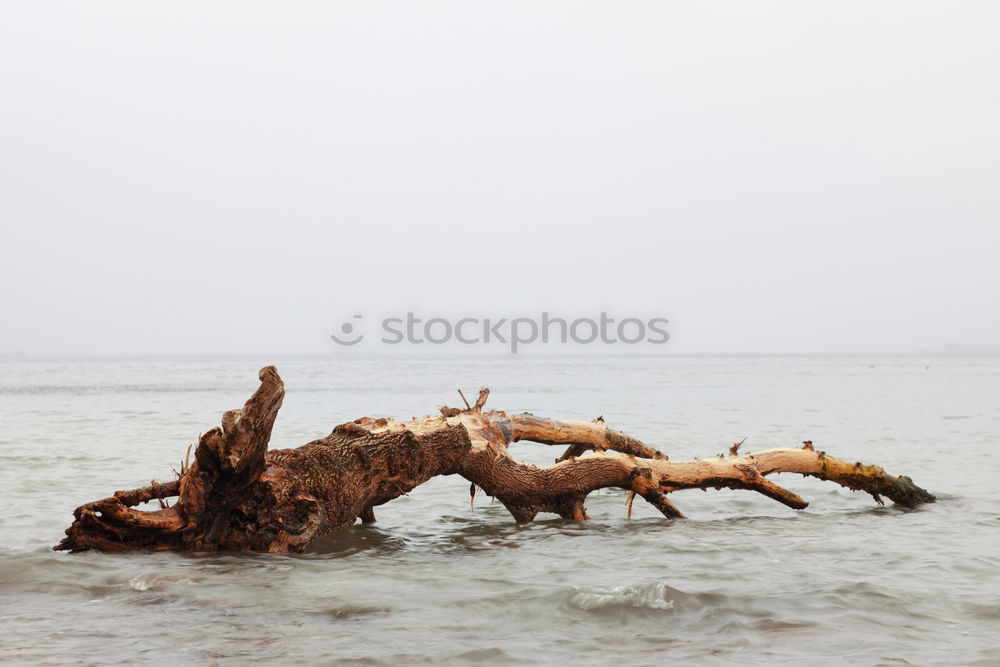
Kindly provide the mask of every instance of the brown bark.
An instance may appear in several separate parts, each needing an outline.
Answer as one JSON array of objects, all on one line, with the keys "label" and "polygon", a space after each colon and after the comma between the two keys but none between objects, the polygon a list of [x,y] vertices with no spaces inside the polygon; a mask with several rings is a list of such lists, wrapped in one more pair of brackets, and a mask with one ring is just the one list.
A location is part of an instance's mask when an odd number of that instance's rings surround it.
[{"label": "brown bark", "polygon": [[[124,492],[80,506],[58,549],[119,551],[128,549],[301,551],[316,538],[359,520],[375,521],[374,509],[438,475],[458,474],[502,502],[518,522],[530,521],[543,511],[578,520],[588,518],[583,503],[590,492],[611,486],[629,491],[629,513],[634,496],[642,497],[667,517],[684,517],[665,495],[678,489],[720,487],[754,490],[799,510],[808,504],[802,498],[764,478],[768,474],[788,471],[816,477],[870,493],[880,504],[882,495],[906,507],[935,500],[907,477],[892,477],[878,467],[846,462],[816,451],[808,441],[802,449],[772,449],[740,455],[735,445],[727,456],[673,463],[662,453],[627,435],[609,429],[601,417],[592,422],[548,420],[528,414],[510,415],[501,411],[483,411],[489,393],[484,388],[474,404],[463,409],[441,407],[441,416],[402,421],[364,418],[338,426],[330,435],[295,449],[267,450],[271,430],[284,395],[284,385],[273,366],[260,369],[260,386],[242,409],[224,413],[221,425],[200,436],[192,465],[184,465],[176,481]],[[514,461],[508,447],[519,439],[569,447],[553,466],[542,468]],[[154,500],[161,502],[160,510],[140,511],[134,506]],[[167,506],[163,499],[177,496],[174,506]]]}]

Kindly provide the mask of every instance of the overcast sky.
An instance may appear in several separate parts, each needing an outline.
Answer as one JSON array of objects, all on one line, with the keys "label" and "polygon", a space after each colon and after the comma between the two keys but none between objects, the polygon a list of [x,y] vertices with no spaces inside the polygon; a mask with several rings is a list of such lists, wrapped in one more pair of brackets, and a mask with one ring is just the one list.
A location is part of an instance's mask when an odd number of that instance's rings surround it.
[{"label": "overcast sky", "polygon": [[0,353],[56,354],[177,353],[324,353],[334,348],[327,336],[356,312],[370,318],[412,310],[430,316],[597,315],[667,317],[674,352],[907,352],[957,344],[1000,344],[1000,4],[993,2],[453,2],[6,2],[0,3]]}]

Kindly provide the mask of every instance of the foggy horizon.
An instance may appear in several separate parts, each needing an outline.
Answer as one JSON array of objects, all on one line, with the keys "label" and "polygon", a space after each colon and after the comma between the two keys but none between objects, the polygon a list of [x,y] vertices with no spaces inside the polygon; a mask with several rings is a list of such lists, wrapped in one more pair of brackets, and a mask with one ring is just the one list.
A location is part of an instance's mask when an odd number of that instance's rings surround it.
[{"label": "foggy horizon", "polygon": [[[1000,343],[1000,223],[1000,53],[997,4],[716,3],[705,5],[554,3],[469,6],[457,3],[220,4],[103,2],[89,5],[9,3],[0,8],[0,81],[6,94],[0,124],[3,229],[0,356],[353,355],[328,337],[357,312],[372,318],[413,310],[431,317],[515,317],[548,311],[572,318],[600,313],[669,319],[670,343],[629,349],[630,354],[919,353],[964,346],[995,350]],[[537,346],[525,353],[623,353],[612,346]],[[407,350],[363,350],[361,354],[421,353]]]}]

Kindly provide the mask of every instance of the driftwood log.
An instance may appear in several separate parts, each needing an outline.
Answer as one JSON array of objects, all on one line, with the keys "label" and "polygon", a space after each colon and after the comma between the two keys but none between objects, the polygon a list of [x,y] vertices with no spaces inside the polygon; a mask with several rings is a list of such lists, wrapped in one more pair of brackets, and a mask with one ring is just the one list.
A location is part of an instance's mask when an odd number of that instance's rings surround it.
[{"label": "driftwood log", "polygon": [[[57,550],[248,550],[278,552],[302,551],[313,540],[356,521],[374,522],[374,507],[398,497],[435,476],[457,474],[502,503],[519,523],[531,521],[540,513],[554,513],[566,519],[587,520],[584,502],[590,492],[610,486],[628,491],[629,514],[634,497],[639,496],[669,518],[684,517],[666,495],[681,489],[723,487],[756,491],[798,510],[807,506],[807,501],[765,478],[772,473],[791,472],[816,477],[871,494],[881,504],[883,496],[905,507],[933,501],[934,497],[904,476],[893,477],[877,466],[843,461],[815,450],[809,441],[802,448],[772,449],[740,455],[737,444],[718,457],[677,462],[636,439],[609,428],[601,418],[591,422],[555,420],[483,409],[489,392],[483,388],[474,404],[460,408],[440,407],[441,414],[403,422],[365,417],[336,427],[330,435],[295,449],[267,450],[271,431],[284,395],[284,386],[274,366],[261,368],[259,388],[241,409],[224,413],[221,425],[200,436],[191,464],[182,466],[178,479],[114,495],[79,507]],[[508,452],[510,444],[522,440],[568,447],[553,466],[542,468],[515,461]],[[161,509],[145,512],[134,507],[158,499]],[[171,507],[164,500],[178,497]]]}]

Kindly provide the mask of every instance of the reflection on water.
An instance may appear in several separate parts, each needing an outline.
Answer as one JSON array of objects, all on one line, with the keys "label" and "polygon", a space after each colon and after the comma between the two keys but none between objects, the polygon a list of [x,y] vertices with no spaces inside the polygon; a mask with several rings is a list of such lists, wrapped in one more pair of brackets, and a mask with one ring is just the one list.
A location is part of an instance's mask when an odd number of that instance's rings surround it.
[{"label": "reflection on water", "polygon": [[[702,664],[827,662],[865,664],[995,664],[995,628],[1000,616],[998,463],[992,445],[1000,424],[996,400],[1000,363],[990,358],[713,357],[628,359],[527,357],[462,360],[337,360],[9,361],[0,363],[0,620],[0,656],[20,662],[191,662],[237,664],[251,660],[291,662],[509,664],[533,663],[644,664],[669,660]],[[377,510],[378,524],[353,526],[316,542],[307,554],[67,554],[50,552],[80,502],[170,476],[187,444],[254,389],[257,366],[276,361],[289,389],[271,446],[297,446],[360,414],[412,417],[450,399],[454,386],[492,385],[494,406],[570,418],[604,415],[610,424],[654,443],[676,459],[710,455],[747,435],[749,449],[812,441],[843,458],[871,461],[909,475],[938,494],[942,502],[913,510],[877,506],[866,496],[794,475],[780,481],[813,503],[800,513],[744,492],[682,492],[673,499],[691,518],[669,522],[637,502],[633,520],[625,519],[625,494],[606,490],[587,502],[593,521],[573,522],[547,516],[529,525],[515,525],[500,505],[478,496],[470,509],[467,481],[440,478]],[[520,442],[516,456],[542,466],[559,452]]]}]

